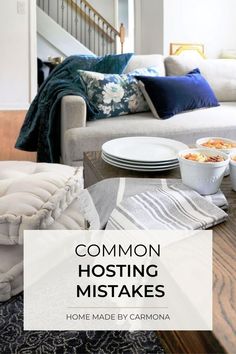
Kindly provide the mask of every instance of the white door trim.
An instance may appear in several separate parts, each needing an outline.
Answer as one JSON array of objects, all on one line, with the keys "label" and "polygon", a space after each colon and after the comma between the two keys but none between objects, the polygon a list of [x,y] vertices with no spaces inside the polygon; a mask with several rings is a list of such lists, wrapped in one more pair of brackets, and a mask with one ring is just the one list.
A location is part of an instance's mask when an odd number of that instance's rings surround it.
[{"label": "white door trim", "polygon": [[134,50],[136,54],[140,54],[141,53],[142,43],[142,17],[141,19],[142,13],[142,0],[134,0]]},{"label": "white door trim", "polygon": [[116,29],[118,30],[120,25],[119,20],[119,0],[113,0],[114,6],[114,24]]},{"label": "white door trim", "polygon": [[28,9],[29,37],[29,104],[31,103],[35,96],[37,92],[37,36],[36,15],[36,0],[28,0]]}]

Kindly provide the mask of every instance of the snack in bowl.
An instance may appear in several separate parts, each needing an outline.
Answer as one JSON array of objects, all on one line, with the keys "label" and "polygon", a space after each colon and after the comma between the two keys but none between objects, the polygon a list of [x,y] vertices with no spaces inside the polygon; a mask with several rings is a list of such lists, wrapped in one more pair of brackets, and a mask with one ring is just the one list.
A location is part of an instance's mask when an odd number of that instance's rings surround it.
[{"label": "snack in bowl", "polygon": [[236,141],[229,139],[218,137],[205,137],[207,138],[202,138],[197,140],[196,142],[196,146],[199,148],[213,149],[220,150],[223,152],[230,153],[231,153],[233,149],[236,149]]},{"label": "snack in bowl", "polygon": [[230,154],[230,175],[232,186],[232,188],[235,192],[236,190],[236,151],[234,151],[234,152]]},{"label": "snack in bowl", "polygon": [[190,153],[184,156],[184,158],[188,160],[195,161],[203,163],[216,162],[220,162],[224,161],[224,159],[223,157],[218,155],[214,156],[208,156],[204,154],[198,153]]},{"label": "snack in bowl", "polygon": [[231,141],[226,141],[222,139],[211,139],[201,144],[204,147],[212,149],[216,149],[227,150],[231,149],[236,148],[236,143],[230,142]]},{"label": "snack in bowl", "polygon": [[228,166],[229,162],[229,156],[222,152],[215,149],[200,149],[190,149],[179,152],[179,159],[182,182],[187,186],[191,188],[196,191],[202,195],[209,195],[214,194],[218,191],[226,170]]},{"label": "snack in bowl", "polygon": [[231,160],[236,162],[236,155],[235,155],[231,157]]},{"label": "snack in bowl", "polygon": [[[234,140],[229,139],[220,137],[207,137],[199,139],[196,141],[196,145],[198,148],[213,149],[223,152],[227,154],[229,154],[234,150],[232,149],[236,149],[236,141]],[[228,176],[229,174],[229,165],[225,172],[225,176]]]}]

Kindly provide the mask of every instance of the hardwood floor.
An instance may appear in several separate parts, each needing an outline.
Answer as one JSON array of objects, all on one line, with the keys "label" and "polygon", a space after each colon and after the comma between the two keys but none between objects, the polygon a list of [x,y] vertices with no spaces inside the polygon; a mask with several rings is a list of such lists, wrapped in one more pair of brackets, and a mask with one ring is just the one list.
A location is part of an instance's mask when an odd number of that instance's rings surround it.
[{"label": "hardwood floor", "polygon": [[36,153],[21,151],[14,148],[15,143],[19,133],[21,127],[25,117],[26,111],[0,111],[0,160],[21,160],[36,161]]}]

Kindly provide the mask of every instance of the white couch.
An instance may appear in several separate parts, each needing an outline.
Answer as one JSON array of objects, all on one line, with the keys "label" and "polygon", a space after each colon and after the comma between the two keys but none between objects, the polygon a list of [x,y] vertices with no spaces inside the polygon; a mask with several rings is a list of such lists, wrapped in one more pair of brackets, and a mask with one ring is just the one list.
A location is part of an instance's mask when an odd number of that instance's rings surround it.
[{"label": "white couch", "polygon": [[104,142],[114,138],[126,136],[154,136],[171,138],[182,141],[187,144],[193,144],[197,138],[208,136],[221,136],[236,139],[236,60],[224,59],[209,59],[205,60],[197,57],[191,59],[179,56],[174,56],[165,58],[160,55],[138,55],[132,57],[126,71],[129,72],[137,68],[152,66],[158,66],[159,70],[160,76],[171,75],[183,75],[197,67],[200,68],[202,74],[208,81],[220,102],[220,106],[218,107],[196,110],[179,114],[167,120],[161,120],[154,118],[151,112],[135,114],[120,117],[91,121],[86,121],[86,103],[81,97],[75,96],[67,96],[63,98],[61,110],[61,136],[62,158],[63,163],[70,165],[78,166],[82,164],[83,156],[83,152],[99,150]]}]

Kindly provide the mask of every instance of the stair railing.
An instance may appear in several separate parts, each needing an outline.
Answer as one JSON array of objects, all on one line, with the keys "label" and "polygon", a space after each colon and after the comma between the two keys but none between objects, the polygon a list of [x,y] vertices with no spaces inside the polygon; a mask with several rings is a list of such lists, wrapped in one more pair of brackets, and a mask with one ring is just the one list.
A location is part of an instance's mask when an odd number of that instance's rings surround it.
[{"label": "stair railing", "polygon": [[123,24],[120,25],[119,31],[104,18],[87,0],[37,0],[37,5],[48,15],[69,33],[94,53],[98,55],[102,55],[116,53],[120,50],[123,54],[125,38],[125,28]]}]

